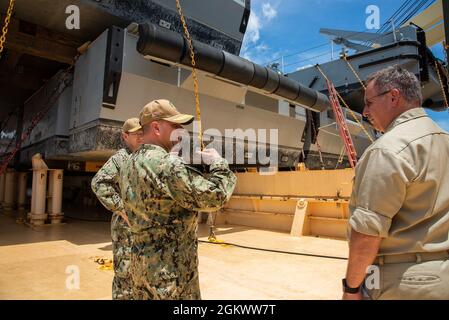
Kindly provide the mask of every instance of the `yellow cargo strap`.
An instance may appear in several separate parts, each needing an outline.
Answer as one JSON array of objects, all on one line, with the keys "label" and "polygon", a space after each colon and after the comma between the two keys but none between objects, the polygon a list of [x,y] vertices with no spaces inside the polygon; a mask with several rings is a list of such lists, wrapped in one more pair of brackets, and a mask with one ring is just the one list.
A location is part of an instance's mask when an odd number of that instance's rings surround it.
[{"label": "yellow cargo strap", "polygon": [[6,41],[6,37],[8,32],[8,29],[10,21],[14,7],[15,3],[15,0],[10,0],[10,1],[7,13],[2,31],[2,35],[0,37],[0,56],[4,49],[4,45]]},{"label": "yellow cargo strap", "polygon": [[355,76],[364,89],[365,90],[366,90],[366,86],[365,85],[355,70],[351,64],[347,59],[346,53],[345,55],[344,53],[343,58]]},{"label": "yellow cargo strap", "polygon": [[199,93],[199,84],[196,67],[195,53],[191,37],[190,36],[180,2],[180,0],[176,0],[176,4],[177,8],[182,24],[184,31],[185,37],[188,43],[189,48],[189,52],[191,60],[192,70],[192,74],[194,85],[194,92],[195,100],[196,114],[198,125],[198,139],[202,150],[204,149],[203,140],[203,134],[201,120],[200,100]]}]

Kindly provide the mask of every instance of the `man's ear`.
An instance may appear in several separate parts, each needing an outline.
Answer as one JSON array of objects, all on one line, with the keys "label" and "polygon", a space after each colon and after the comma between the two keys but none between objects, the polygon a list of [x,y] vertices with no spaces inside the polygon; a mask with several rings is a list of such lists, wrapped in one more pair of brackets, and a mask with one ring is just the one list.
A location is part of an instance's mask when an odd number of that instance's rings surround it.
[{"label": "man's ear", "polygon": [[401,97],[401,94],[399,90],[395,88],[391,90],[391,99],[394,104],[395,102],[395,105],[397,105]]},{"label": "man's ear", "polygon": [[160,124],[156,121],[155,121],[151,123],[151,128],[154,133],[155,134],[159,136],[160,134]]}]

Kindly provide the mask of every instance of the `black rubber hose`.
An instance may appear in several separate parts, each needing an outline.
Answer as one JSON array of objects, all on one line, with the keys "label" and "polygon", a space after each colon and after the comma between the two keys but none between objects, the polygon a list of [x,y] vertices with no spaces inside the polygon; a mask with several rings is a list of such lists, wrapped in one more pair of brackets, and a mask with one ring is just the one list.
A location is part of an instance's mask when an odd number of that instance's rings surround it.
[{"label": "black rubber hose", "polygon": [[268,252],[284,254],[295,255],[313,257],[329,259],[340,260],[347,260],[347,258],[343,257],[332,256],[322,255],[303,253],[285,251],[270,249],[261,248],[246,246],[231,243],[225,242],[213,242],[202,240],[197,240],[201,243],[204,243],[218,245],[228,245],[240,248],[252,250]]}]

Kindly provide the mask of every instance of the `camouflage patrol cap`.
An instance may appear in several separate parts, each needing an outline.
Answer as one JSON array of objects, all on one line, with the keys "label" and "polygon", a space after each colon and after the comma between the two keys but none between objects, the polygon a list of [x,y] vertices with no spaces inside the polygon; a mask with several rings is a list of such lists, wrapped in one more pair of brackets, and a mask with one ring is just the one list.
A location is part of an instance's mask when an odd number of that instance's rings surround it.
[{"label": "camouflage patrol cap", "polygon": [[137,131],[141,129],[143,127],[141,127],[139,122],[139,118],[131,118],[127,120],[126,120],[122,128],[122,131],[126,133],[132,133]]},{"label": "camouflage patrol cap", "polygon": [[155,120],[163,120],[168,121],[174,123],[185,125],[190,124],[194,120],[194,116],[185,114],[181,114],[171,102],[167,100],[163,99],[159,99],[150,102],[143,108],[140,114],[140,125],[142,126],[151,122]]}]

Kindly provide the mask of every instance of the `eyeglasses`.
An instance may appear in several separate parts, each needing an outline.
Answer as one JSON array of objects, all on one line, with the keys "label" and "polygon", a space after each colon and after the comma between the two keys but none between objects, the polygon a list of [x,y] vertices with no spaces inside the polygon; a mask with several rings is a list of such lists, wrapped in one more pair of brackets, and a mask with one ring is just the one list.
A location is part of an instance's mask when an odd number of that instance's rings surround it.
[{"label": "eyeglasses", "polygon": [[138,132],[128,133],[130,132],[126,133],[131,136],[143,137],[141,136],[143,136],[143,132],[139,131]]},{"label": "eyeglasses", "polygon": [[390,92],[393,89],[389,89],[391,90],[388,90],[379,94],[369,98],[370,99],[365,99],[364,103],[365,103],[366,106],[368,106],[372,104],[373,103],[369,100],[375,99],[374,98],[382,96]]}]

